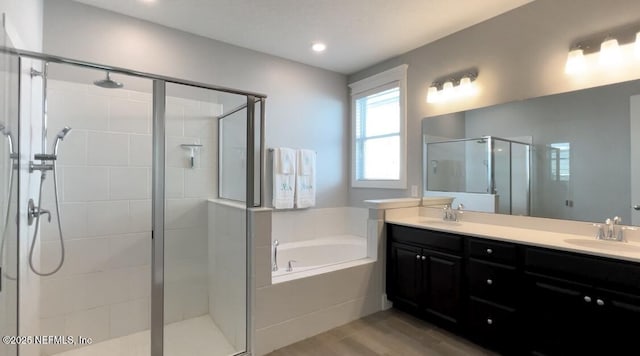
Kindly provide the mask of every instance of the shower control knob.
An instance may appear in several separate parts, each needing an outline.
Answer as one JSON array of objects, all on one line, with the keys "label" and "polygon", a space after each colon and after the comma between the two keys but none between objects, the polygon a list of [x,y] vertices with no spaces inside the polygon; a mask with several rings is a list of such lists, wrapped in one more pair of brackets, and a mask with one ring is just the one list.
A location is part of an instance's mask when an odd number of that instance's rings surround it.
[{"label": "shower control knob", "polygon": [[421,257],[418,253],[416,256],[417,261],[418,259],[419,261]]},{"label": "shower control knob", "polygon": [[640,210],[640,204],[637,204],[633,206],[633,209],[637,211]]},{"label": "shower control knob", "polygon": [[426,256],[421,256],[422,261],[423,260],[426,260]]}]

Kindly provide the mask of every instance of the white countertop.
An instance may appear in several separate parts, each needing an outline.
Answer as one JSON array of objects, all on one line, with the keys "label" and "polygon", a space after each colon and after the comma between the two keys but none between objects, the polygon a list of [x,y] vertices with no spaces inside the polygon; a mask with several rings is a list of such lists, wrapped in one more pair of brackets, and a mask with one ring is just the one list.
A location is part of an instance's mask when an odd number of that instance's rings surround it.
[{"label": "white countertop", "polygon": [[462,221],[458,222],[448,222],[438,218],[416,215],[384,218],[386,222],[401,225],[425,229],[448,232],[477,237],[523,244],[580,253],[631,261],[640,263],[640,242],[636,241],[627,242],[607,241],[596,240],[595,237],[575,234],[563,233],[498,225]]}]

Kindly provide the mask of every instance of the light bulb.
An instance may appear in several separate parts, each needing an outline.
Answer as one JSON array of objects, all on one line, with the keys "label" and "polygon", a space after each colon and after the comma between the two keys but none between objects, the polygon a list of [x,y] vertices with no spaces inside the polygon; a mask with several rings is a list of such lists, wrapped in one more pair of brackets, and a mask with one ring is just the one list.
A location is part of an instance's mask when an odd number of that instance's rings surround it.
[{"label": "light bulb", "polygon": [[444,100],[448,100],[452,98],[454,94],[454,88],[453,83],[452,81],[448,81],[443,84],[443,87],[441,93],[441,98]]},{"label": "light bulb", "polygon": [[470,77],[469,76],[465,76],[460,79],[459,88],[459,92],[463,95],[468,95],[472,94],[472,82]]},{"label": "light bulb", "polygon": [[610,66],[615,65],[619,63],[621,58],[620,50],[617,39],[609,37],[603,41],[600,47],[599,61],[601,65]]},{"label": "light bulb", "polygon": [[640,58],[640,32],[638,32],[637,34],[636,32],[635,49],[635,54],[636,58]]},{"label": "light bulb", "polygon": [[567,60],[565,67],[565,74],[575,74],[583,72],[586,68],[586,62],[582,48],[577,48],[570,51],[568,55]]},{"label": "light bulb", "polygon": [[437,86],[433,85],[428,88],[427,97],[427,103],[434,103],[438,101],[439,97],[438,89]]},{"label": "light bulb", "polygon": [[326,46],[324,43],[318,42],[319,43],[314,43],[312,46],[312,50],[316,52],[322,52],[326,50]]}]

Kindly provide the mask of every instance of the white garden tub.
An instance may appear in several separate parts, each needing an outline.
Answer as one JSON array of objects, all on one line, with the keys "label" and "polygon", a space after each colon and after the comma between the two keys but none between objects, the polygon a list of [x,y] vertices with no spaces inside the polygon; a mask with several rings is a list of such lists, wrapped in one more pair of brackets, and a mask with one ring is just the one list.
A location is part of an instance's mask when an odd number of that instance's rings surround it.
[{"label": "white garden tub", "polygon": [[[311,240],[301,241],[282,244],[278,247],[277,264],[278,262],[278,270],[271,273],[275,283],[278,277],[286,275],[299,274],[313,270],[319,270],[318,273],[323,273],[328,271],[322,267],[334,266],[340,268],[332,268],[331,270],[342,268],[344,266],[336,266],[343,263],[363,259],[367,257],[366,239],[362,237],[350,235],[342,235]],[[291,260],[292,270],[288,272],[288,267]],[[309,272],[304,275],[310,275]]]}]

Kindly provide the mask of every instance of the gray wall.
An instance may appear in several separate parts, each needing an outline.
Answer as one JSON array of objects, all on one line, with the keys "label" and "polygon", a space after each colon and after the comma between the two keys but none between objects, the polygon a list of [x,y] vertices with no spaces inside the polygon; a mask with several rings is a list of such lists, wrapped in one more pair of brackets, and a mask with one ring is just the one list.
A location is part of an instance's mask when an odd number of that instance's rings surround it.
[{"label": "gray wall", "polygon": [[348,204],[347,194],[348,182],[348,96],[345,76],[339,74],[172,29],[67,0],[45,1],[44,16],[44,52],[150,72],[268,94],[266,114],[267,122],[266,141],[267,147],[284,146],[298,148],[309,148],[317,151],[317,180],[318,192],[317,203],[318,207],[343,206]]},{"label": "gray wall", "polygon": [[[538,0],[531,3],[437,41],[383,62],[349,76],[350,83],[401,64],[408,64],[407,128],[408,135],[408,186],[421,184],[421,148],[420,123],[422,118],[534,97],[613,83],[640,77],[640,69],[637,65],[634,72],[614,70],[588,74],[577,79],[568,77],[564,73],[564,66],[569,48],[574,41],[615,28],[637,22],[640,11],[640,2],[636,0]],[[480,93],[475,98],[444,104],[427,104],[425,99],[428,88],[433,81],[447,75],[474,67],[478,68]],[[352,205],[359,205],[363,199],[374,198],[409,196],[409,190],[384,190],[353,188],[349,190]]]}]

